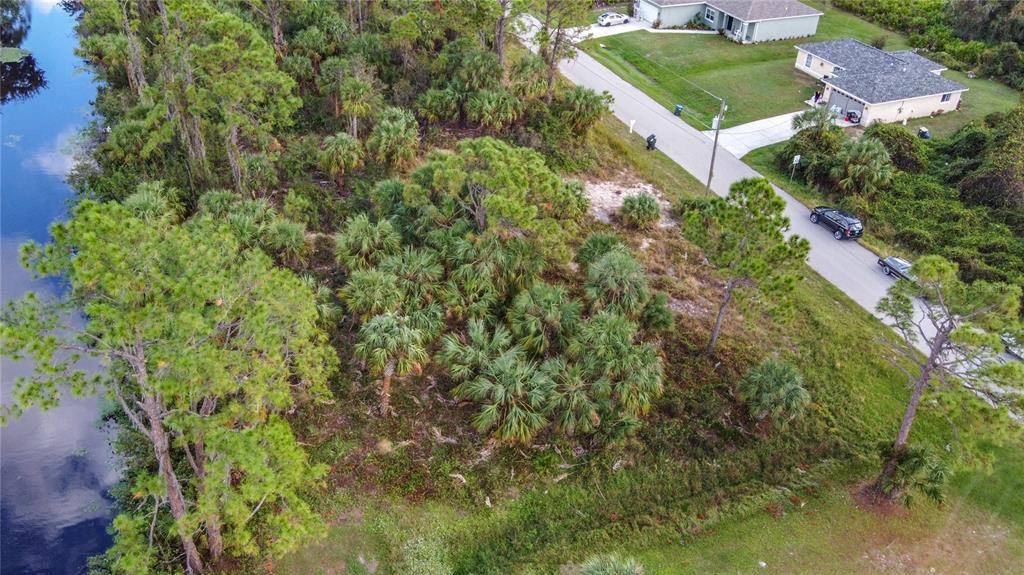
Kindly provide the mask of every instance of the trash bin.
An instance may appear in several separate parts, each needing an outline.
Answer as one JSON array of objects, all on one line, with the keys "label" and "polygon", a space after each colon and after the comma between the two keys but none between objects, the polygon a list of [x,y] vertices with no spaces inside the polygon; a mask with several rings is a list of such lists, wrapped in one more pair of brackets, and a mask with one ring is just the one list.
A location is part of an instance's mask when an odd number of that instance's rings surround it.
[{"label": "trash bin", "polygon": [[656,150],[656,142],[657,140],[656,135],[652,134],[646,138],[647,150]]},{"label": "trash bin", "polygon": [[680,118],[681,114],[681,113],[684,108],[684,106],[680,104],[676,104],[674,110],[674,115]]}]

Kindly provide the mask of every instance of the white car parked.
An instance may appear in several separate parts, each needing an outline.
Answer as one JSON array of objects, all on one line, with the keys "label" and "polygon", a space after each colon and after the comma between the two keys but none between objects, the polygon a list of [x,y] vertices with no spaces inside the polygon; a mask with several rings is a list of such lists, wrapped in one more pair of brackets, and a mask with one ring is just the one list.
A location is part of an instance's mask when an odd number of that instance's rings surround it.
[{"label": "white car parked", "polygon": [[624,24],[629,22],[630,18],[627,16],[619,13],[611,12],[607,12],[598,17],[597,25],[606,27],[618,24]]}]

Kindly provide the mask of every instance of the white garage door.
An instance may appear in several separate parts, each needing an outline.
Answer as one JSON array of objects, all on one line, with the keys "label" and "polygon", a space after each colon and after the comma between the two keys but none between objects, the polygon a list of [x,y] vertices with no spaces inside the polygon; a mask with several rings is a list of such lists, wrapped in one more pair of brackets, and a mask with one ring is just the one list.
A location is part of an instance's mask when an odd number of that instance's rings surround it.
[{"label": "white garage door", "polygon": [[649,22],[654,22],[658,17],[658,7],[641,0],[634,3],[634,13],[637,19]]}]

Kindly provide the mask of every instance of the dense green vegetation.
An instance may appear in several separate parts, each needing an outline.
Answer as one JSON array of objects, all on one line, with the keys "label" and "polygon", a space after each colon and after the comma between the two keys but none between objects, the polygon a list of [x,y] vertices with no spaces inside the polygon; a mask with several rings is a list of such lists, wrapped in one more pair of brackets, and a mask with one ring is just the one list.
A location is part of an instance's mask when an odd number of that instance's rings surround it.
[{"label": "dense green vegetation", "polygon": [[[811,493],[830,479],[852,480],[878,468],[877,443],[891,439],[907,395],[893,333],[801,264],[808,248],[799,238],[786,239],[780,201],[761,178],[740,182],[727,200],[693,201],[703,188],[660,153],[647,153],[607,116],[607,97],[557,82],[557,60],[574,50],[568,29],[593,6],[585,0],[458,4],[409,2],[328,4],[263,0],[86,0],[79,5],[81,53],[102,81],[88,157],[71,177],[82,198],[48,245],[25,247],[25,263],[39,274],[64,276],[71,289],[55,302],[27,298],[8,307],[2,318],[4,354],[35,357],[40,370],[19,383],[6,415],[57,402],[65,383],[79,394],[107,394],[126,478],[116,490],[115,546],[92,566],[97,573],[302,572],[502,573],[553,572],[571,562],[585,573],[637,571],[631,554],[702,536],[723,523]],[[913,448],[947,447],[945,463],[977,463],[973,443],[1006,440],[980,431],[1006,418],[956,386],[915,420]],[[651,196],[629,202],[620,230],[590,218],[584,178],[632,177],[652,181],[686,218],[671,227],[651,226],[661,207]],[[991,157],[963,174],[978,179],[979,202],[1016,201],[1002,189],[1009,152],[993,137]],[[528,7],[547,23],[538,57],[516,48],[507,33],[511,18]],[[95,379],[75,370],[78,354],[100,357],[110,369]],[[859,193],[869,181],[849,169],[837,174]],[[84,325],[63,325],[75,308],[85,311]],[[744,291],[747,306],[727,305]]]}]

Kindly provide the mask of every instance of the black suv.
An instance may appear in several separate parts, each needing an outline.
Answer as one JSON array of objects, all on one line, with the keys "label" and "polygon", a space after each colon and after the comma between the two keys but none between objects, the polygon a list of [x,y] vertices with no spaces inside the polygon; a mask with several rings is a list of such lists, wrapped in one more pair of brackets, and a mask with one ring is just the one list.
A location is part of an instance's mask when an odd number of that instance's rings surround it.
[{"label": "black suv", "polygon": [[863,233],[863,226],[860,220],[848,212],[834,208],[825,206],[820,206],[812,209],[810,215],[810,222],[823,225],[833,231],[833,237],[838,240],[861,237]]}]

